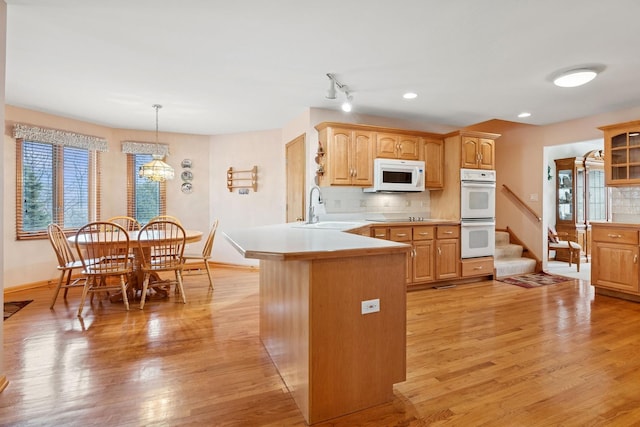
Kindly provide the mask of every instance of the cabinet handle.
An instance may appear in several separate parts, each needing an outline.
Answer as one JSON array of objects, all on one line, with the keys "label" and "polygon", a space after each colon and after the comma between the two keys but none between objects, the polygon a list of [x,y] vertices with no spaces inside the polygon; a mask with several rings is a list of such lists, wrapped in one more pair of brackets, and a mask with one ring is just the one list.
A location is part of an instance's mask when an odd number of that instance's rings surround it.
[{"label": "cabinet handle", "polygon": [[441,249],[439,246],[437,249],[438,253],[438,255],[441,255],[442,253]]},{"label": "cabinet handle", "polygon": [[427,236],[431,233],[425,232],[424,232],[417,233],[421,236]]},{"label": "cabinet handle", "polygon": [[382,238],[386,237],[386,234],[382,233],[384,234],[376,234],[375,237],[378,238]]},{"label": "cabinet handle", "polygon": [[415,258],[416,254],[416,253],[415,249],[412,249],[411,252],[411,257],[414,258]]},{"label": "cabinet handle", "polygon": [[399,233],[397,234],[396,235],[396,236],[401,237],[405,237],[408,235],[405,233]]},{"label": "cabinet handle", "polygon": [[451,231],[447,231],[443,232],[443,234],[453,234],[453,232]]},{"label": "cabinet handle", "polygon": [[483,266],[478,266],[473,268],[475,270],[482,270],[483,268]]},{"label": "cabinet handle", "polygon": [[634,256],[633,263],[636,264],[637,264],[638,259],[638,255],[636,253]]},{"label": "cabinet handle", "polygon": [[620,238],[623,236],[619,234],[607,234],[608,237],[613,238]]}]

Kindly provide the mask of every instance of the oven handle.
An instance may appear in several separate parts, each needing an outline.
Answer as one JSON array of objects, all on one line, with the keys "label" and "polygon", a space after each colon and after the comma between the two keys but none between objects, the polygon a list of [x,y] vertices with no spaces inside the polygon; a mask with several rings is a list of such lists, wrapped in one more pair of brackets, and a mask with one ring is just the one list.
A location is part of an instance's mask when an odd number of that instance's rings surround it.
[{"label": "oven handle", "polygon": [[495,221],[492,221],[488,222],[484,221],[480,222],[473,221],[465,222],[464,219],[461,223],[462,228],[463,227],[480,227],[491,226],[495,226]]},{"label": "oven handle", "polygon": [[478,182],[462,181],[461,184],[462,187],[475,188],[496,188],[496,184],[495,183],[483,182]]}]

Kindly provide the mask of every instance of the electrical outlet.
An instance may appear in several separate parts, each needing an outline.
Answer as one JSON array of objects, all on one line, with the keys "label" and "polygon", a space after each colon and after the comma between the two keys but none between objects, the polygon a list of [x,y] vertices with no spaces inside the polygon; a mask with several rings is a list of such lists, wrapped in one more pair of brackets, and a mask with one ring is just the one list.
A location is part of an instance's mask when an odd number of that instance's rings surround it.
[{"label": "electrical outlet", "polygon": [[366,300],[361,302],[361,314],[368,314],[378,312],[380,311],[380,303],[379,299],[372,299],[370,300]]}]

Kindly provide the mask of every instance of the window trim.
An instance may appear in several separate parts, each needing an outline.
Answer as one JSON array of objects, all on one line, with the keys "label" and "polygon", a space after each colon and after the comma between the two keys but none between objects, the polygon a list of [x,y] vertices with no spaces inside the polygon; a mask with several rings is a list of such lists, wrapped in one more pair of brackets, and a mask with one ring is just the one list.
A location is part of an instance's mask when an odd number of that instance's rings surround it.
[{"label": "window trim", "polygon": [[[65,147],[81,149],[87,149],[89,156],[88,165],[89,171],[88,194],[88,217],[90,222],[100,218],[101,204],[101,179],[100,154],[102,150],[89,146],[79,146],[75,143],[65,144],[58,141],[40,141],[34,138],[16,138],[16,240],[25,240],[44,239],[48,238],[46,227],[41,230],[28,232],[23,230],[23,203],[22,196],[24,187],[23,174],[23,145],[24,141],[51,145],[54,150],[54,157],[61,158],[60,153]],[[52,189],[57,200],[61,200],[64,194],[62,181],[58,177],[64,175],[63,162],[56,162],[52,169],[54,178]],[[54,209],[52,222],[59,224],[64,224],[63,209]],[[76,232],[77,228],[68,228],[63,228],[65,232]]]},{"label": "window trim", "polygon": [[[135,166],[135,155],[149,154],[147,153],[134,153],[130,152],[126,154],[127,158],[127,216],[138,219],[136,217],[136,209],[135,202],[136,204],[135,184],[138,173]],[[166,215],[167,202],[166,197],[166,182],[159,182],[160,202],[159,211],[159,215]]]}]

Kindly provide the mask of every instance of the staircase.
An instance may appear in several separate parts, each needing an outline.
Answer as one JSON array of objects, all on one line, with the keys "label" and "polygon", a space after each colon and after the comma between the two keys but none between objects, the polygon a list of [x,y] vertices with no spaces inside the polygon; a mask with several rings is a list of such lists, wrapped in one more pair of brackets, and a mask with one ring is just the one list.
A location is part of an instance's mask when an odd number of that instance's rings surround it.
[{"label": "staircase", "polygon": [[500,277],[511,276],[535,272],[536,266],[536,260],[522,256],[524,248],[520,245],[510,243],[510,236],[508,232],[504,231],[496,231],[495,236],[495,250],[494,259],[495,277]]}]

